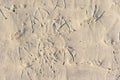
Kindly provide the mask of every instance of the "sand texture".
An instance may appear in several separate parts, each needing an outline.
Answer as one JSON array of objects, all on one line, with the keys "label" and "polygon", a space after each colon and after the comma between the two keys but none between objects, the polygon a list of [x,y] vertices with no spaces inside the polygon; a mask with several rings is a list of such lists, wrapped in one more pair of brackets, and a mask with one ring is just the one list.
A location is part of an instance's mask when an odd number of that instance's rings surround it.
[{"label": "sand texture", "polygon": [[0,0],[0,80],[120,80],[120,0]]}]

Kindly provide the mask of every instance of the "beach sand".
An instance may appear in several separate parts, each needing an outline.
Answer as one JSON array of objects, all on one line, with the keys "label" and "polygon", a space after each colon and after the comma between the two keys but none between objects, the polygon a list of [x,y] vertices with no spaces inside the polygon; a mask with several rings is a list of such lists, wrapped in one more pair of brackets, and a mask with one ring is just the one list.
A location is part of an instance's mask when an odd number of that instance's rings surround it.
[{"label": "beach sand", "polygon": [[120,80],[120,0],[0,0],[0,80]]}]

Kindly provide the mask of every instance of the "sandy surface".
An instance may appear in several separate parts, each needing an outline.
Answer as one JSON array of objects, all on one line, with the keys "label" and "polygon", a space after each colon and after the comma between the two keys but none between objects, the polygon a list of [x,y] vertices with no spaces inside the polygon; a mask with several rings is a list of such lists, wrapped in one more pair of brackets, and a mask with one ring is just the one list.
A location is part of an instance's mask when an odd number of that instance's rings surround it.
[{"label": "sandy surface", "polygon": [[120,80],[120,0],[0,0],[0,80]]}]

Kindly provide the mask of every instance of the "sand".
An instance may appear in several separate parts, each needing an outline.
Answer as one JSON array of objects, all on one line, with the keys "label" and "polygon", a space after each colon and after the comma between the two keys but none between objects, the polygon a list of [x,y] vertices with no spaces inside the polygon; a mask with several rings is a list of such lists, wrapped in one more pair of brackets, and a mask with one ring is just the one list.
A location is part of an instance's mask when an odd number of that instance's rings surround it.
[{"label": "sand", "polygon": [[0,0],[0,80],[120,80],[120,0]]}]

